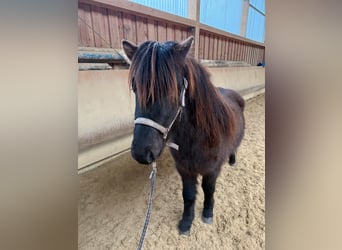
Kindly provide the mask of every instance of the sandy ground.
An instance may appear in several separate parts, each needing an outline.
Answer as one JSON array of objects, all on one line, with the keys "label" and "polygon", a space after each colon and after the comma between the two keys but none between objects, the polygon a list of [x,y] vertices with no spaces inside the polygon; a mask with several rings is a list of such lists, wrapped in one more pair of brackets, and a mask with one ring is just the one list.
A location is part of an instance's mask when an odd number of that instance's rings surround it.
[{"label": "sandy ground", "polygon": [[[144,249],[265,249],[265,135],[264,94],[248,101],[245,112],[246,124],[246,133],[237,155],[237,166],[233,168],[225,164],[218,179],[215,195],[214,222],[211,226],[201,222],[201,215],[203,199],[203,193],[199,184],[194,219],[190,237],[178,235],[177,225],[182,213],[183,204],[182,197],[181,181],[168,150],[164,152],[157,164],[158,169],[151,218],[144,245]],[[131,157],[129,153],[92,171],[80,175],[79,224],[79,249],[136,249],[144,222],[146,208],[149,189],[149,176],[151,168],[137,164]]]}]

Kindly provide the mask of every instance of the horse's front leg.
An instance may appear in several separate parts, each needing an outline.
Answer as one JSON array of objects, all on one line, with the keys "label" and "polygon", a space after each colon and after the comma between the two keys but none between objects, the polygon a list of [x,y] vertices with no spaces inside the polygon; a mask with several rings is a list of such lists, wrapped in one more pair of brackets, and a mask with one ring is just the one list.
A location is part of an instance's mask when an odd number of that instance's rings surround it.
[{"label": "horse's front leg", "polygon": [[204,207],[202,215],[202,219],[204,223],[211,224],[212,224],[213,220],[214,197],[214,195],[216,182],[218,175],[215,173],[209,173],[211,174],[204,175],[202,181],[202,188],[204,192]]},{"label": "horse's front leg", "polygon": [[181,234],[189,235],[190,234],[190,230],[194,217],[194,209],[196,197],[196,192],[197,176],[190,176],[183,174],[181,174],[183,186],[183,194],[184,208],[183,215],[178,227]]}]

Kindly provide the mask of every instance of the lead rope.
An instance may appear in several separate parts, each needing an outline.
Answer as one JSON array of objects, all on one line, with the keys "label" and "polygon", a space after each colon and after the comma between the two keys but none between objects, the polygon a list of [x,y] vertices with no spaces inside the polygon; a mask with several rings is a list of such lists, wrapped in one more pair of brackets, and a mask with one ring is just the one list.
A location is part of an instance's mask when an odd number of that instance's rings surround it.
[{"label": "lead rope", "polygon": [[144,242],[145,237],[149,222],[151,212],[153,195],[155,179],[157,171],[156,164],[155,160],[152,164],[152,170],[149,177],[150,181],[150,190],[149,194],[148,203],[145,220],[142,232],[137,249],[140,250],[141,250]]}]

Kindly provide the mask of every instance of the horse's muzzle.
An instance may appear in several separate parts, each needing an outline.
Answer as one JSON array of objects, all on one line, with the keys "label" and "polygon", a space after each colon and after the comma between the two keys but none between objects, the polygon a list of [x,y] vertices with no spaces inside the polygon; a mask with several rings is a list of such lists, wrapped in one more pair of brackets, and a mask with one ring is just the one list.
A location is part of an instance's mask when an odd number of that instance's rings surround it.
[{"label": "horse's muzzle", "polygon": [[160,153],[161,152],[158,152],[151,147],[147,146],[148,147],[139,147],[133,143],[131,149],[131,154],[133,158],[137,161],[142,164],[149,164],[156,160],[159,157]]}]

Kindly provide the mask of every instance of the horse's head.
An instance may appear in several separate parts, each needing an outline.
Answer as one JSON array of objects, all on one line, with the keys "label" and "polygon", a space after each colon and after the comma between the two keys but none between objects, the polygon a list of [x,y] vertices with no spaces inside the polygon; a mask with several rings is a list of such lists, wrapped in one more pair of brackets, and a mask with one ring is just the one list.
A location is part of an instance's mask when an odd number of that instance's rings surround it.
[{"label": "horse's head", "polygon": [[129,82],[131,87],[135,94],[136,103],[135,110],[135,124],[131,152],[134,159],[143,164],[148,164],[155,160],[160,156],[169,135],[168,131],[163,131],[163,127],[168,129],[178,115],[184,94],[184,61],[193,41],[193,36],[181,42],[169,42],[161,43],[153,41],[147,41],[138,46],[124,40],[122,43],[124,50],[127,56],[131,61],[129,76]]}]

